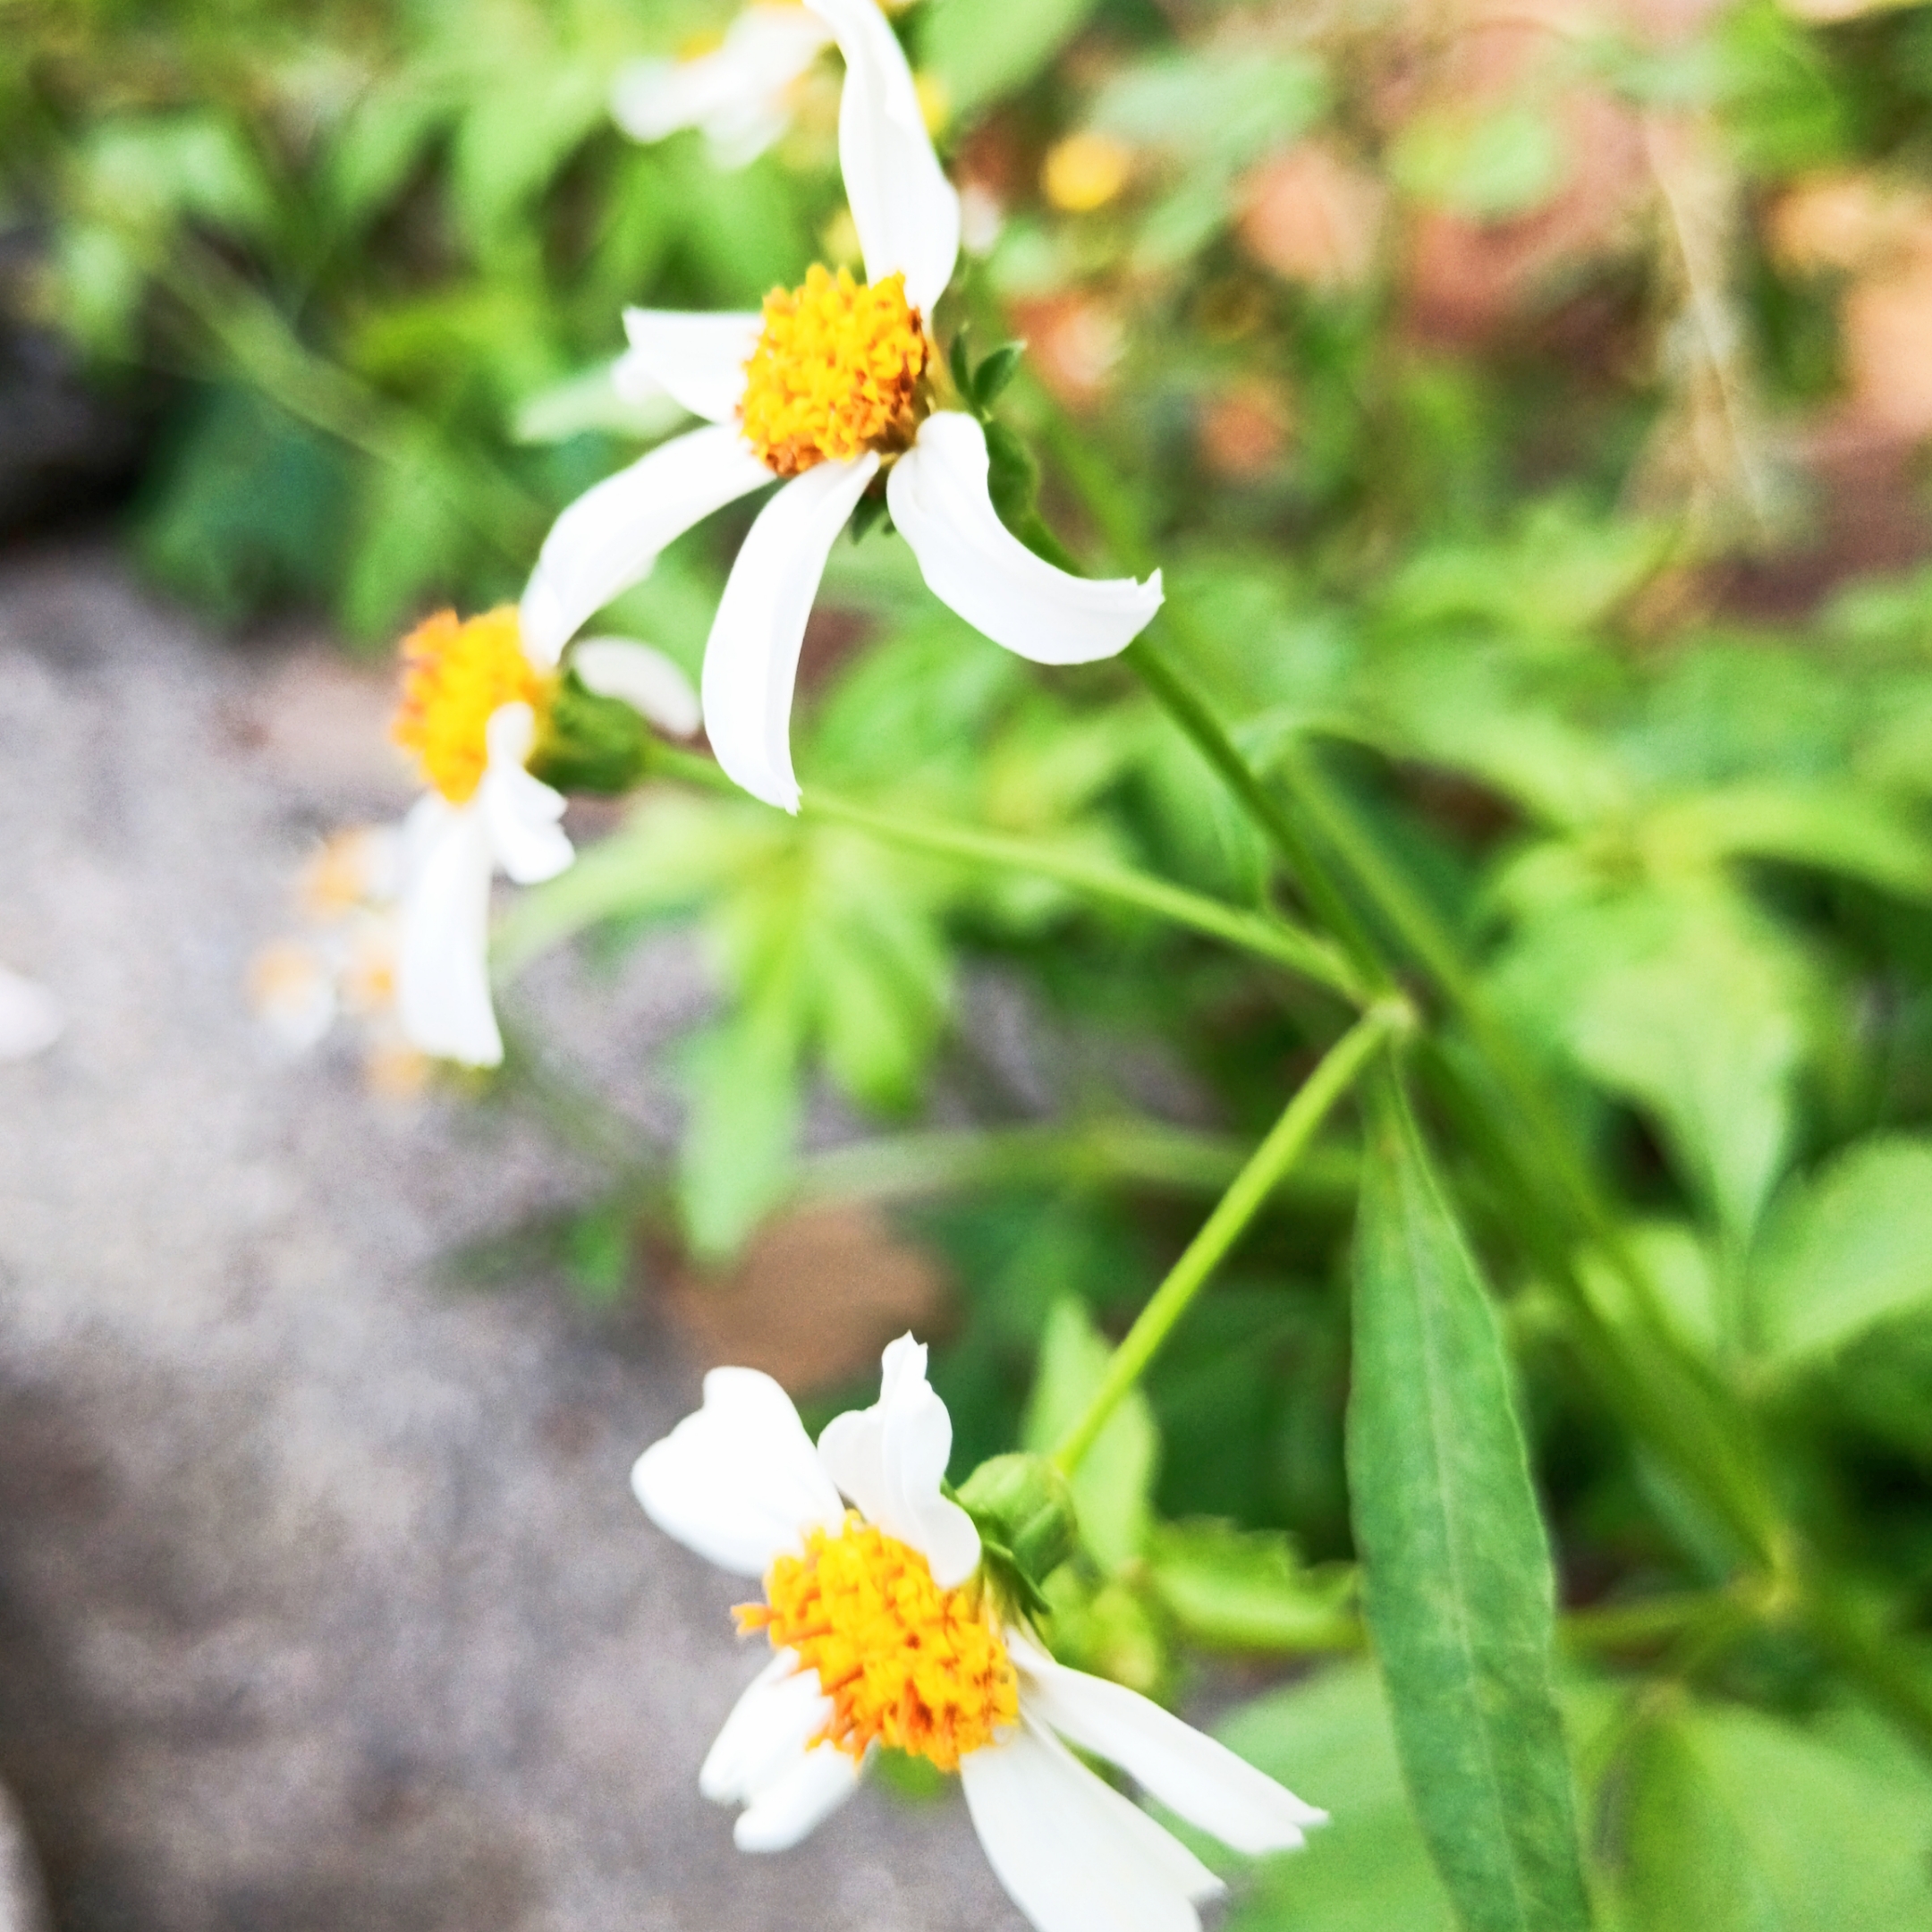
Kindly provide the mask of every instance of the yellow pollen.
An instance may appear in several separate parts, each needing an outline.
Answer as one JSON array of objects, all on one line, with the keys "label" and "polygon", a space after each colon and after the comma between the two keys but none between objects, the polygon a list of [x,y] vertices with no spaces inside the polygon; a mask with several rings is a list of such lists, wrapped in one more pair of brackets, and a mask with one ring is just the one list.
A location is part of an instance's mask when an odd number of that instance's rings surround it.
[{"label": "yellow pollen", "polygon": [[875,1741],[928,1759],[944,1771],[955,1771],[962,1756],[987,1745],[1018,1719],[1017,1682],[991,1604],[974,1584],[949,1590],[936,1585],[925,1556],[853,1515],[837,1531],[812,1530],[803,1556],[780,1556],[766,1578],[767,1604],[740,1606],[734,1613],[741,1631],[765,1629],[775,1648],[793,1650],[833,1701],[834,1710],[820,1737],[858,1758]]},{"label": "yellow pollen", "polygon": [[901,273],[862,285],[843,267],[835,274],[816,265],[797,292],[775,291],[765,300],[763,332],[748,363],[741,418],[743,433],[769,468],[781,477],[792,477],[822,462],[853,460],[869,448],[886,453],[909,448],[919,424],[921,379],[930,354],[920,313],[907,303]]},{"label": "yellow pollen", "polygon": [[473,796],[487,764],[487,725],[496,708],[521,701],[543,714],[553,682],[533,668],[522,648],[515,606],[504,606],[463,623],[449,611],[428,618],[403,640],[404,675],[402,702],[392,726],[392,738],[417,758],[424,776],[451,804],[464,804]]}]

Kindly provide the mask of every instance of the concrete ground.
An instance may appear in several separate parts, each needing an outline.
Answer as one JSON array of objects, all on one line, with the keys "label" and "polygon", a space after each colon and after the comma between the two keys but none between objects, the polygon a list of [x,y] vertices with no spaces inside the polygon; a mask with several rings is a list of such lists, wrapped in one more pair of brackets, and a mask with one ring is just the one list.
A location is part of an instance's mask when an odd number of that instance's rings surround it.
[{"label": "concrete ground", "polygon": [[[104,553],[48,550],[0,566],[0,960],[55,989],[71,1026],[49,1054],[0,1069],[0,1773],[27,1821],[59,1932],[583,1932],[1015,1927],[955,1798],[924,1809],[871,1789],[796,1853],[745,1858],[693,1782],[704,1747],[759,1657],[732,1637],[726,1608],[743,1589],[671,1545],[642,1519],[625,1485],[631,1459],[695,1402],[698,1370],[650,1309],[593,1319],[549,1278],[479,1292],[451,1283],[449,1257],[593,1184],[514,1112],[438,1100],[411,1108],[370,1097],[346,1045],[292,1063],[272,1052],[241,995],[250,955],[287,925],[290,876],[319,830],[392,811],[403,797],[378,738],[381,696],[315,645],[225,646],[138,594]],[[552,970],[537,990],[546,1028],[627,1070],[703,1004],[695,962],[672,944],[606,987]],[[669,1117],[648,1082],[625,1091],[640,1118]]]}]

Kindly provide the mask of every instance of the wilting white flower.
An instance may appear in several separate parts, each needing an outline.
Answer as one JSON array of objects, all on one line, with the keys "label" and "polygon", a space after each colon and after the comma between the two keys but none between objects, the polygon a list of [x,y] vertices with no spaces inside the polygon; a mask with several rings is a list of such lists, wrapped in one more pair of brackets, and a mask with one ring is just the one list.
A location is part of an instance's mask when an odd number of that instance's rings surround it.
[{"label": "wilting white flower", "polygon": [[0,965],[0,1062],[26,1060],[45,1051],[59,1038],[65,1028],[65,1013],[58,1000],[41,985]]},{"label": "wilting white flower", "polygon": [[1325,1816],[1214,1741],[1125,1687],[1062,1666],[1006,1613],[980,1576],[981,1540],[971,1517],[940,1488],[953,1443],[949,1413],[925,1377],[927,1350],[907,1335],[885,1351],[879,1402],[835,1419],[814,1448],[785,1393],[767,1376],[744,1368],[718,1368],[706,1377],[703,1407],[638,1459],[631,1483],[646,1512],[665,1530],[726,1570],[763,1579],[767,1602],[737,1612],[741,1629],[765,1629],[777,1654],[739,1699],[699,1770],[699,1788],[716,1802],[741,1804],[733,1839],[746,1852],[783,1851],[801,1840],[856,1789],[869,1750],[882,1743],[959,1772],[973,1821],[996,1876],[1038,1932],[1197,1932],[1197,1903],[1224,1888],[1191,1852],[1079,1760],[1068,1745],[1110,1761],[1182,1818],[1250,1855],[1296,1848]]},{"label": "wilting white flower", "polygon": [[[446,612],[426,621],[404,643],[406,684],[394,734],[416,757],[429,786],[405,819],[397,967],[397,1005],[404,1034],[421,1052],[472,1065],[496,1065],[504,1054],[488,982],[487,934],[491,881],[498,869],[519,885],[541,882],[566,869],[575,854],[560,824],[565,799],[528,769],[557,691],[555,674],[527,655],[514,607],[506,607],[465,622]],[[696,696],[674,664],[646,647],[614,639],[588,641],[573,655],[572,668],[589,690],[623,699],[668,731],[689,735],[699,722]]]},{"label": "wilting white flower", "polygon": [[795,86],[833,40],[826,23],[792,0],[760,0],[740,13],[717,46],[683,59],[649,59],[632,62],[620,71],[612,88],[612,113],[622,130],[640,141],[657,141],[689,127],[701,130],[718,166],[742,167],[782,136],[791,120],[791,97]]},{"label": "wilting white flower", "polygon": [[973,415],[934,405],[945,375],[928,324],[958,261],[962,219],[959,198],[938,166],[904,54],[873,0],[807,0],[835,35],[847,65],[840,113],[840,162],[869,282],[814,267],[801,290],[769,297],[762,314],[627,313],[631,364],[711,425],[672,441],[595,487],[563,513],[547,539],[521,608],[525,639],[535,657],[550,663],[592,614],[648,573],[665,546],[718,508],[781,478],[739,552],[709,635],[702,678],[706,724],[721,766],[746,791],[791,811],[800,800],[789,748],[789,717],[803,633],[833,541],[882,475],[886,501],[934,594],[997,643],[1039,663],[1077,664],[1116,654],[1148,623],[1161,602],[1160,580],[1086,581],[1053,568],[1010,534],[992,506],[987,436]]}]

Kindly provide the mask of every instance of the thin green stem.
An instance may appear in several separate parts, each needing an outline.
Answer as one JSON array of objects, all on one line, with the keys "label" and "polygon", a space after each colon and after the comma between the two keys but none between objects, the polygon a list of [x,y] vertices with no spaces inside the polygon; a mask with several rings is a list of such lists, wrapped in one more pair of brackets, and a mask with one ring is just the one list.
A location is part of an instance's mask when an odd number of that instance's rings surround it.
[{"label": "thin green stem", "polygon": [[1131,1391],[1231,1248],[1300,1158],[1327,1114],[1371,1059],[1392,1038],[1413,1029],[1415,1015],[1405,1001],[1392,998],[1373,1007],[1332,1048],[1289,1103],[1275,1126],[1228,1190],[1114,1352],[1102,1380],[1086,1410],[1054,1452],[1061,1470],[1072,1473],[1095,1442],[1120,1402]]},{"label": "thin green stem", "polygon": [[1024,871],[1059,882],[1092,898],[1113,902],[1217,939],[1318,983],[1359,1006],[1365,999],[1360,981],[1334,945],[1277,918],[1252,913],[1135,870],[1098,861],[1080,852],[1038,841],[856,804],[814,787],[805,797],[805,816],[842,823],[906,849]]}]

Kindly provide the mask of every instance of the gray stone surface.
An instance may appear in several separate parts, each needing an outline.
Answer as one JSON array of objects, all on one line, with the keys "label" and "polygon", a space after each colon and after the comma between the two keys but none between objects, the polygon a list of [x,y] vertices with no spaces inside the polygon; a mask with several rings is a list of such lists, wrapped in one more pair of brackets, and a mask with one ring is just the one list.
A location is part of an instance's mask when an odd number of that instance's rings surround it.
[{"label": "gray stone surface", "polygon": [[[397,802],[386,756],[368,741],[371,693],[313,647],[225,647],[137,595],[98,553],[16,557],[0,574],[0,958],[55,987],[71,1008],[68,1037],[41,1060],[0,1069],[0,1772],[29,1822],[61,1932],[495,1932],[495,1928],[986,1928],[1014,1926],[955,1800],[921,1809],[870,1790],[801,1852],[746,1859],[693,1784],[704,1746],[758,1658],[729,1634],[735,1586],[657,1535],[628,1497],[628,1462],[695,1399],[697,1375],[647,1311],[597,1323],[544,1279],[485,1295],[450,1285],[452,1250],[579,1193],[589,1182],[513,1114],[439,1102],[405,1112],[370,1100],[345,1050],[285,1065],[268,1052],[240,996],[250,954],[287,923],[287,878],[315,830]],[[690,960],[672,948],[594,998],[561,971],[545,996],[581,1051],[625,1066],[703,999]]]}]

